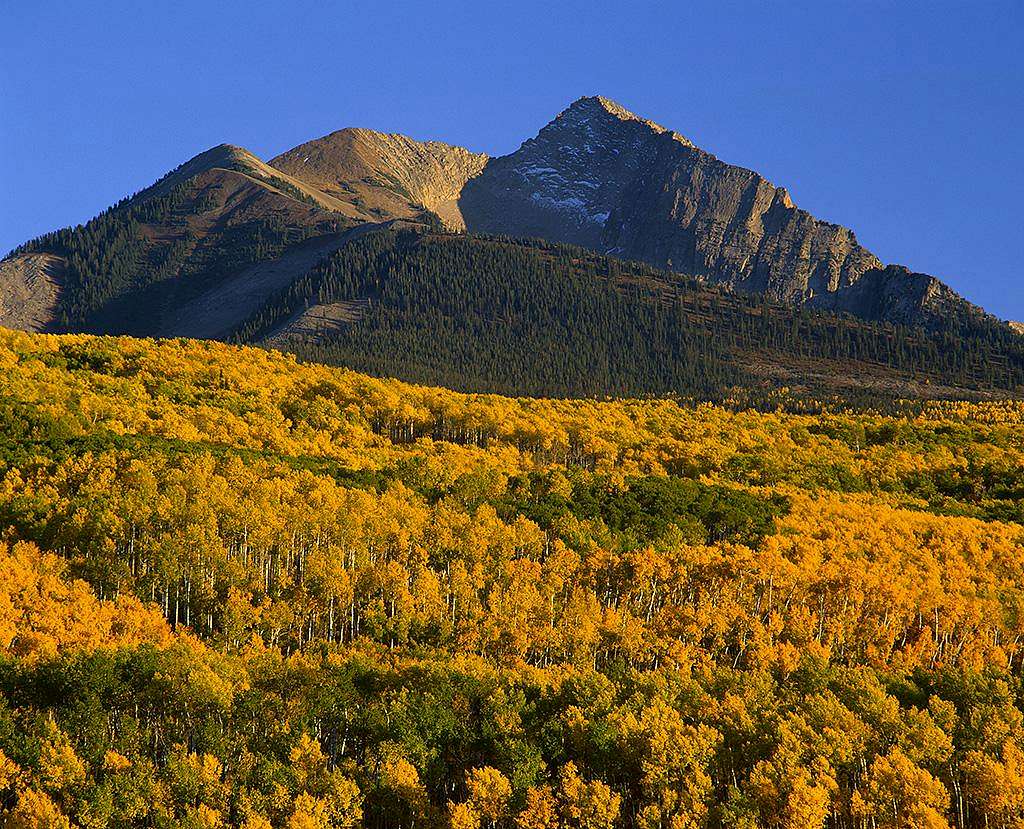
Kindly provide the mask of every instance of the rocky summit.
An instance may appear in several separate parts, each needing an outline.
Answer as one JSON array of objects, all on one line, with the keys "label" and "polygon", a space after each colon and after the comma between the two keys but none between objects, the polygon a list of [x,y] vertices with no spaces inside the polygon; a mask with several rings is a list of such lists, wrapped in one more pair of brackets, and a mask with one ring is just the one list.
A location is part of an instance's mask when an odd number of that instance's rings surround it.
[{"label": "rocky summit", "polygon": [[493,158],[439,142],[419,142],[405,136],[348,128],[306,143],[271,160],[271,166],[347,205],[346,214],[365,221],[430,217],[455,230],[541,239],[579,245],[608,255],[635,260],[792,305],[850,313],[866,319],[932,325],[944,315],[982,313],[935,279],[900,267],[887,267],[859,243],[853,230],[817,218],[795,206],[788,192],[755,172],[722,161],[684,137],[602,96],[580,97],[512,154]]},{"label": "rocky summit", "polygon": [[636,183],[651,172],[659,144],[663,141],[686,148],[693,147],[686,139],[640,118],[603,97],[580,98],[512,154],[491,160],[478,177],[468,181],[459,203],[471,231],[546,238],[632,256],[632,252],[611,243],[615,236],[609,232],[622,220],[624,205],[632,199]]},{"label": "rocky summit", "polygon": [[796,207],[785,188],[776,186],[755,172],[723,162],[677,133],[651,122],[602,97],[582,97],[571,105],[514,153],[490,160],[480,175],[466,183],[459,204],[470,231],[537,237],[577,244],[624,258],[634,259],[791,304],[849,312],[864,318],[924,323],[954,307],[974,313],[948,290],[902,268],[883,268],[881,261],[858,243],[852,230],[824,221]]},{"label": "rocky summit", "polygon": [[420,142],[402,135],[380,133],[372,130],[347,128],[303,144],[270,160],[271,166],[295,177],[352,206],[356,215],[368,221],[379,221],[386,218],[414,218],[426,210],[438,215],[445,225],[453,229],[466,229],[458,210],[457,200],[467,180],[479,174],[488,159],[486,155],[436,141]]}]

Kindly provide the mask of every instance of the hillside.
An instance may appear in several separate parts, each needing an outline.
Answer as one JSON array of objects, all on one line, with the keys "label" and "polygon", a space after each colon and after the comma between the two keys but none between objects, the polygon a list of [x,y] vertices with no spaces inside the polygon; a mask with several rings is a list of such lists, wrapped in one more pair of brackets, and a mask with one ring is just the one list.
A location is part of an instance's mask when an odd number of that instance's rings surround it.
[{"label": "hillside", "polygon": [[345,245],[269,301],[232,335],[237,342],[262,342],[319,361],[348,366],[366,372],[462,389],[533,395],[582,396],[677,395],[716,400],[735,398],[774,405],[783,385],[791,398],[841,396],[848,400],[935,397],[1007,396],[1024,391],[1024,339],[986,320],[967,320],[938,332],[803,311],[652,268],[597,255],[574,247],[469,236],[380,231]]},{"label": "hillside", "polygon": [[159,330],[165,315],[247,267],[276,257],[309,238],[337,235],[352,224],[327,196],[314,196],[307,187],[270,168],[243,149],[222,145],[196,156],[138,194],[115,205],[86,224],[54,232],[25,244],[3,261],[3,305],[15,307],[15,297],[26,292],[31,263],[41,255],[48,256],[50,282],[32,292],[38,312],[9,317],[9,321],[31,330],[78,330],[151,334]]},{"label": "hillside", "polygon": [[459,211],[457,201],[466,181],[479,174],[487,160],[487,156],[439,142],[419,142],[402,135],[381,133],[370,130],[347,128],[301,145],[272,159],[270,165],[349,205],[366,221],[380,221],[393,218],[415,219],[428,211],[436,214],[450,229],[465,230],[465,223]]},{"label": "hillside", "polygon": [[895,415],[739,411],[671,402],[516,399],[404,384],[296,361],[280,353],[205,342],[0,333],[0,821],[11,827],[458,827],[473,829],[795,826],[823,829],[1010,826],[1024,817],[1018,775],[1024,741],[1020,697],[1024,540],[1024,409],[1020,403],[913,403]]},{"label": "hillside", "polygon": [[[1018,395],[1024,386],[1024,340],[988,318],[949,314],[938,331],[810,312],[668,272],[571,247],[501,238],[426,232],[423,224],[355,222],[302,200],[283,183],[269,184],[240,151],[230,157],[203,156],[82,228],[41,239],[2,266],[9,276],[8,319],[12,325],[31,318],[41,330],[70,329],[219,339],[262,344],[375,374],[469,390],[555,396],[666,395],[773,405],[781,399],[836,397],[867,404],[898,397],[969,398]],[[248,174],[210,163],[247,165]],[[16,276],[26,287],[15,292]]]}]

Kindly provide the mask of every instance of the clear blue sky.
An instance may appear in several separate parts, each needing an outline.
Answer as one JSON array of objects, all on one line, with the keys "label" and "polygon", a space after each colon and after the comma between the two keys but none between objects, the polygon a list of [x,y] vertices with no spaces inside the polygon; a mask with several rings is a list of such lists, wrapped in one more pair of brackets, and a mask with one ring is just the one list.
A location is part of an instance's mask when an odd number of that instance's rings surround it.
[{"label": "clear blue sky", "polygon": [[728,162],[750,167],[789,189],[798,205],[825,219],[851,226],[880,258],[941,276],[963,294],[1003,317],[1024,319],[1024,280],[1021,273],[1024,184],[1024,2],[1007,2],[681,2],[375,2],[94,2],[5,1],[3,7],[4,44],[0,54],[0,252],[49,229],[82,221],[209,146],[225,141],[245,146],[264,158],[343,126],[362,126],[447,141],[495,154],[511,151],[580,94],[602,94],[691,138]]}]

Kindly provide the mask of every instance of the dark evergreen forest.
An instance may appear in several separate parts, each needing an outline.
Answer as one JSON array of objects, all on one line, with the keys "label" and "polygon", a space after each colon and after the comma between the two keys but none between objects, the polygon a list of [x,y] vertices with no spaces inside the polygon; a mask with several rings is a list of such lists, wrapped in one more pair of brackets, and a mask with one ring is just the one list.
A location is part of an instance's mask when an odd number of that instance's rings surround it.
[{"label": "dark evergreen forest", "polygon": [[1024,342],[1003,326],[983,319],[953,321],[943,330],[928,331],[775,305],[755,296],[710,287],[692,279],[575,248],[535,241],[390,231],[367,236],[343,248],[297,280],[234,333],[237,342],[259,342],[311,307],[345,303],[355,310],[355,319],[282,341],[305,359],[418,382],[502,393],[550,396],[678,395],[720,399],[754,387],[770,392],[776,383],[751,368],[752,360],[835,374],[873,372],[925,383],[1010,391],[1024,384]]}]

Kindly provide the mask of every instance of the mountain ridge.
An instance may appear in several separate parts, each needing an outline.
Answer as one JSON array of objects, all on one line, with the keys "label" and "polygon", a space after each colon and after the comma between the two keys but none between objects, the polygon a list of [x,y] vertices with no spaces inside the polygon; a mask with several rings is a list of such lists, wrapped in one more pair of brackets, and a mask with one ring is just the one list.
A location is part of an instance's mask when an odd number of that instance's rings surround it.
[{"label": "mountain ridge", "polygon": [[764,294],[775,300],[865,315],[869,304],[850,300],[842,294],[867,271],[884,268],[883,263],[857,241],[854,232],[836,223],[819,220],[795,206],[789,192],[754,171],[726,163],[679,135],[650,122],[603,98],[594,96],[578,99],[514,152],[491,161],[482,175],[468,183],[461,203],[470,231],[535,236],[586,247],[694,275],[741,290]]},{"label": "mountain ridge", "polygon": [[[678,284],[695,279],[716,290],[751,294],[775,305],[793,307],[794,326],[802,313],[849,314],[867,321],[894,325],[903,350],[923,347],[909,332],[919,326],[956,343],[966,336],[973,352],[1011,361],[1002,375],[950,363],[958,378],[998,385],[1016,377],[1016,349],[1004,340],[1020,332],[964,299],[936,277],[879,261],[847,227],[821,220],[795,205],[788,191],[753,171],[724,162],[684,137],[602,96],[584,96],[571,103],[513,152],[496,158],[440,141],[418,141],[402,134],[348,127],[301,144],[265,162],[243,147],[225,143],[209,148],[84,225],[55,232],[20,246],[0,262],[0,325],[30,330],[227,338],[249,319],[267,317],[278,299],[364,232],[406,227],[420,233],[439,230],[489,238],[508,249],[487,266],[506,270],[488,291],[514,290],[524,275],[511,266],[569,268],[570,254],[529,253],[507,247],[513,239],[538,239],[646,265],[659,273],[642,279],[679,300]],[[321,341],[324,353],[339,354],[330,342],[372,317],[384,338],[390,324],[367,312],[383,287],[373,277],[362,291],[336,302],[311,294],[267,343],[287,345],[290,330]],[[438,285],[415,284],[435,299],[411,295],[407,301],[455,332],[458,321],[429,302],[438,300]],[[538,338],[540,320],[575,316],[584,325],[603,326],[592,303],[589,309],[549,308],[533,318]],[[467,314],[507,321],[508,310],[488,304],[486,312],[461,304]],[[904,365],[878,345],[883,334],[863,332],[886,365]],[[588,273],[617,272],[618,266],[603,260]],[[379,368],[412,365],[391,355]],[[452,273],[465,280],[478,278],[460,264]],[[404,333],[418,344],[424,332],[411,328]],[[749,354],[757,344],[737,330]],[[414,267],[432,269],[430,262],[407,259]],[[729,309],[729,302],[716,300],[709,307]],[[693,331],[658,336],[689,338]],[[682,314],[680,324],[689,325],[695,317]],[[473,294],[487,305],[491,294]],[[845,355],[846,344],[828,346]]]},{"label": "mountain ridge", "polygon": [[467,180],[480,172],[487,160],[487,155],[438,141],[421,142],[399,133],[384,133],[362,128],[348,127],[302,144],[271,159],[270,166],[310,184],[339,201],[350,205],[358,216],[368,221],[379,221],[385,218],[416,218],[424,209],[436,214],[446,225],[455,229],[466,229],[457,205],[458,196]]},{"label": "mountain ridge", "polygon": [[[241,172],[261,185],[354,222],[379,222],[398,219],[438,223],[452,230],[538,238],[578,245],[789,303],[875,319],[934,324],[943,313],[981,314],[979,307],[948,293],[953,289],[921,290],[909,267],[885,265],[859,242],[851,229],[816,217],[795,205],[787,189],[746,168],[724,162],[678,133],[639,115],[607,97],[592,94],[575,100],[511,154],[493,157],[440,141],[419,141],[402,134],[347,127],[303,143],[264,162],[242,147],[223,143],[202,152],[128,200],[128,204],[163,194],[179,182],[220,169]],[[869,280],[853,288],[869,272]]]},{"label": "mountain ridge", "polygon": [[[887,265],[859,242],[854,231],[836,222],[819,219],[795,205],[789,191],[748,168],[726,162],[682,135],[638,114],[603,95],[578,97],[514,152],[494,158],[443,142],[418,141],[401,134],[346,127],[271,158],[270,165],[328,193],[341,182],[362,199],[370,188],[377,211],[366,219],[434,217],[449,229],[490,234],[532,237],[579,245],[789,303],[873,319],[932,324],[949,311],[975,316],[984,311],[959,297],[943,282],[941,291],[921,289],[920,276],[904,265]],[[416,176],[416,162],[406,160],[399,175],[389,176],[394,160],[367,158],[366,144],[393,147],[398,144],[413,156],[429,157],[440,152],[471,160],[456,167],[456,176],[434,171],[434,191],[407,186],[410,171]],[[308,171],[311,151],[336,162],[333,169]],[[639,152],[651,156],[622,160],[623,151]],[[595,150],[610,150],[595,168]],[[866,273],[871,278],[854,288]]]}]

